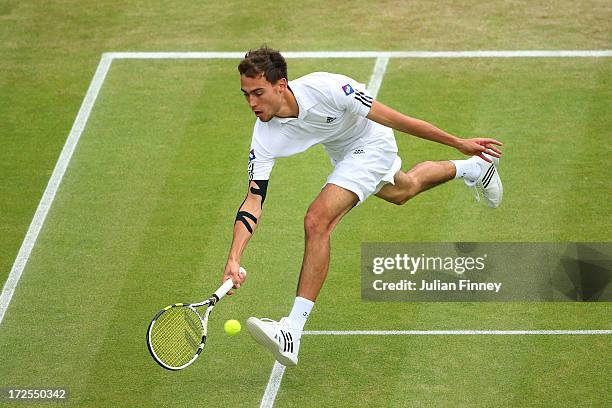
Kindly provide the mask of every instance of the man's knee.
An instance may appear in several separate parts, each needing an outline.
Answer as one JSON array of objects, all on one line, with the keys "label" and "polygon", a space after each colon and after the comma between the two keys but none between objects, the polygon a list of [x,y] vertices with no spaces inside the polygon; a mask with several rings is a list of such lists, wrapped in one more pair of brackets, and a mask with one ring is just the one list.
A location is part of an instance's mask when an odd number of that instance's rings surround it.
[{"label": "man's knee", "polygon": [[396,205],[401,206],[408,202],[409,201],[411,197],[407,195],[404,194],[393,198],[391,201],[392,203]]},{"label": "man's knee", "polygon": [[304,218],[304,227],[306,236],[317,236],[326,235],[331,233],[331,227],[332,223],[327,213],[322,209],[318,207],[313,205],[308,210]]},{"label": "man's knee", "polygon": [[414,197],[414,194],[405,193],[395,198],[391,202],[396,205],[401,206],[407,203],[410,199]]},{"label": "man's knee", "polygon": [[390,201],[394,204],[399,205],[403,205],[418,194],[420,191],[421,186],[421,182],[415,174],[414,172],[408,171],[402,177],[397,194],[394,195]]}]

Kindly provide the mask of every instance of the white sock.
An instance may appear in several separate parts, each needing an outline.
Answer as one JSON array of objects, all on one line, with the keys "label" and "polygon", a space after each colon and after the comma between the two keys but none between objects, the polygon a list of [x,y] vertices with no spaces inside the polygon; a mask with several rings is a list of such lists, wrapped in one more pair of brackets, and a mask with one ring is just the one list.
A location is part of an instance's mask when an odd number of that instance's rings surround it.
[{"label": "white sock", "polygon": [[480,166],[472,159],[465,160],[450,160],[456,166],[456,172],[455,179],[463,178],[470,182],[475,182],[478,178],[480,176],[481,170]]},{"label": "white sock", "polygon": [[293,307],[289,315],[289,320],[292,326],[302,331],[304,326],[313,307],[314,302],[305,298],[297,296],[295,300]]}]

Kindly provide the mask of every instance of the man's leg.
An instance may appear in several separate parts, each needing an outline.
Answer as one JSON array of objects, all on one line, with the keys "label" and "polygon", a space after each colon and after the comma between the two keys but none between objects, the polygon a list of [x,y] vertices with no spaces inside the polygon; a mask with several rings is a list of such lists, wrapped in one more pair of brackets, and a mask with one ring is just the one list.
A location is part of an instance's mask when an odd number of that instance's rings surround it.
[{"label": "man's leg", "polygon": [[386,184],[375,196],[398,205],[402,205],[418,194],[424,191],[454,178],[462,178],[467,186],[477,188],[476,199],[480,201],[480,191],[488,206],[496,209],[501,203],[503,195],[503,186],[498,173],[499,158],[484,154],[491,162],[487,162],[476,155],[466,160],[459,160],[419,163],[407,172],[398,171],[394,177],[394,184]]},{"label": "man's leg", "polygon": [[307,299],[314,302],[326,278],[328,270],[330,257],[330,235],[334,228],[344,215],[357,204],[358,198],[356,194],[334,184],[327,184],[310,206],[304,219],[305,239],[305,245],[304,256],[297,289],[297,296]]},{"label": "man's leg", "polygon": [[282,318],[279,322],[251,317],[247,320],[247,328],[256,341],[273,353],[277,361],[286,366],[295,366],[298,361],[298,354],[301,342],[301,333],[318,294],[325,280],[328,271],[330,254],[330,235],[334,228],[343,216],[358,203],[358,198],[356,194],[329,182],[323,189],[310,206],[305,217],[305,246],[304,257],[297,290],[297,295],[292,309],[288,317]]},{"label": "man's leg", "polygon": [[450,161],[428,161],[419,163],[407,172],[399,171],[394,176],[394,184],[386,184],[382,188],[376,195],[378,197],[395,204],[402,205],[415,196],[420,193],[435,186],[439,185],[454,178],[456,173],[456,166]]}]

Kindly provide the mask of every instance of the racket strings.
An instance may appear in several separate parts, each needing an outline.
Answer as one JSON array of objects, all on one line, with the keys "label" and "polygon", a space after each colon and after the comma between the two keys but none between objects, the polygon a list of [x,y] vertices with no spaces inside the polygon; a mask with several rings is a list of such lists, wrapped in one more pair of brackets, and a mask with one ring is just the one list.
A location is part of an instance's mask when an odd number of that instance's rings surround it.
[{"label": "racket strings", "polygon": [[192,360],[195,356],[201,343],[202,337],[202,324],[198,315],[195,311],[188,307],[172,307],[160,315],[151,330],[150,340],[152,348],[159,359],[166,365],[177,368],[182,366]]}]

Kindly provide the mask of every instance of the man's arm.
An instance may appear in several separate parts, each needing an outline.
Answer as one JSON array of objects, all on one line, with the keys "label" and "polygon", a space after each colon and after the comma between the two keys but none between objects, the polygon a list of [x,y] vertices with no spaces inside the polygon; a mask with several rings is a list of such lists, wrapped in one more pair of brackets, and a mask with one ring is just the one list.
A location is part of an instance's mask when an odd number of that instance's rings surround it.
[{"label": "man's arm", "polygon": [[502,146],[502,143],[494,139],[486,138],[461,139],[446,132],[425,121],[407,116],[377,101],[373,101],[372,106],[366,118],[396,130],[428,140],[447,145],[455,148],[466,155],[477,155],[487,161],[491,161],[481,154],[486,153],[496,157],[500,157],[501,153],[494,145]]},{"label": "man's arm", "polygon": [[[235,282],[235,288],[239,288],[244,279],[243,275],[239,275],[240,259],[252,235],[255,231],[260,218],[267,191],[268,180],[250,180],[249,187],[246,198],[241,205],[236,215],[233,233],[233,238],[222,280],[222,282],[230,278]],[[227,293],[233,295],[233,290]]]}]

